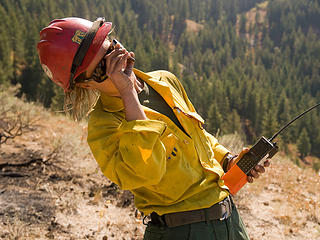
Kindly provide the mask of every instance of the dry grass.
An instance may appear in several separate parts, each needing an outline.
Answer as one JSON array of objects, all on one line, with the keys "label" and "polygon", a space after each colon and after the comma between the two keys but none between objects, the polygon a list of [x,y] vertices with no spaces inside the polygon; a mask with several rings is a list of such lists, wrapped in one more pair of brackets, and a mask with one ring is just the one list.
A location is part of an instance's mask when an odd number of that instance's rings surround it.
[{"label": "dry grass", "polygon": [[[0,99],[6,99],[7,106],[13,106],[18,109],[26,109],[31,116],[36,115],[39,119],[34,131],[30,131],[7,141],[0,149],[0,213],[0,239],[100,239],[104,237],[110,239],[137,239],[141,238],[144,226],[139,224],[139,220],[134,217],[135,211],[132,201],[132,196],[120,190],[109,182],[100,172],[98,167],[91,154],[86,142],[86,122],[76,123],[62,116],[51,113],[38,106],[26,103],[9,95],[4,96],[1,92]],[[36,161],[29,161],[35,158],[40,159]]]},{"label": "dry grass", "polygon": [[197,33],[204,28],[204,25],[196,22],[192,20],[188,19],[186,19],[186,28],[187,32],[193,33]]},{"label": "dry grass", "polygon": [[237,154],[245,147],[240,135],[237,133],[233,134],[230,134],[224,135],[220,137],[218,137],[219,141],[219,143],[228,148],[232,153]]},{"label": "dry grass", "polygon": [[17,214],[12,218],[10,218],[6,216],[8,218],[4,220],[3,224],[6,226],[7,226],[7,231],[3,233],[6,234],[7,238],[8,239],[13,240],[28,239],[30,236],[27,230],[27,225],[23,222],[22,222]]},{"label": "dry grass", "polygon": [[[240,206],[247,206],[243,212],[244,219],[252,236],[256,239],[320,239],[319,231],[320,223],[320,213],[319,204],[320,194],[318,190],[320,189],[320,177],[313,169],[302,169],[295,165],[286,157],[279,154],[272,160],[272,164],[266,174],[252,184],[248,184],[238,193],[237,200]],[[270,225],[267,230],[263,227]]]},{"label": "dry grass", "polygon": [[[247,41],[252,47],[255,46],[261,46],[262,35],[261,28],[262,25],[266,25],[268,28],[268,22],[266,21],[267,11],[267,7],[269,3],[270,2],[266,1],[259,4],[254,8],[251,9],[247,12],[245,14],[246,20],[245,31],[246,32],[241,34],[242,37],[247,40]],[[240,22],[241,16],[239,15],[237,17],[236,30],[238,37],[240,34]],[[255,28],[259,29],[256,37],[255,35]],[[257,18],[257,13],[259,16],[258,20]]]},{"label": "dry grass", "polygon": [[[280,152],[271,160],[271,165],[263,175],[252,184],[246,184],[235,197],[237,203],[252,240],[277,239],[293,239],[297,240],[308,239],[316,240],[320,239],[320,191],[320,172],[316,172],[311,166],[300,162],[300,167],[293,163],[284,153]],[[219,138],[220,142],[234,152],[238,152],[243,148],[243,143],[239,135],[226,135]],[[288,147],[292,150],[293,146]]]}]

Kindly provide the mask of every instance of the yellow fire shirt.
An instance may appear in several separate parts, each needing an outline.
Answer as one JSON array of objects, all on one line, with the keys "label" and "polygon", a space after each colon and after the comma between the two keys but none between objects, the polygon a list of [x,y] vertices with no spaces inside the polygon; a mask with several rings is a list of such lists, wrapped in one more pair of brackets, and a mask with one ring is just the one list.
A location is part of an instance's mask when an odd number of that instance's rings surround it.
[{"label": "yellow fire shirt", "polygon": [[184,132],[166,116],[147,107],[143,107],[148,120],[126,121],[123,104],[121,98],[101,95],[94,109],[91,113],[88,126],[88,143],[95,158],[105,176],[118,185],[122,189],[130,190],[134,194],[136,207],[147,215],[154,211],[160,215],[168,213],[206,208],[224,199],[228,194],[227,188],[221,179],[224,172],[220,164],[223,158],[229,151],[218,143],[217,139],[203,129],[204,120],[196,112],[179,80],[172,74],[166,71],[157,71],[145,73],[135,69],[135,75],[144,81],[160,94],[172,110],[188,135]]}]

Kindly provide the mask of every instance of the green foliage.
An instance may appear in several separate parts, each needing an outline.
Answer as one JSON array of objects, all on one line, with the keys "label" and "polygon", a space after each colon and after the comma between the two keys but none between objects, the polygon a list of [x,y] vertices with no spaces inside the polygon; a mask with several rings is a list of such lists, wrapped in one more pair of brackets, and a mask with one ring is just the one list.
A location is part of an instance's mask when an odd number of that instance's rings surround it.
[{"label": "green foliage", "polygon": [[222,126],[223,118],[220,112],[219,111],[217,103],[216,104],[215,102],[210,105],[208,113],[208,123],[207,127],[208,131],[212,132],[213,133],[217,133],[220,129],[221,124]]},{"label": "green foliage", "polygon": [[300,153],[301,158],[303,159],[309,154],[311,149],[311,145],[310,143],[308,134],[305,128],[304,127],[299,138],[298,139],[297,143],[298,149]]},{"label": "green foliage", "polygon": [[[219,130],[225,134],[237,132],[245,135],[249,145],[262,134],[269,137],[280,127],[308,107],[320,101],[320,43],[319,38],[320,6],[319,1],[287,0],[271,0],[258,6],[264,0],[228,0],[171,0],[161,1],[139,0],[74,0],[68,1],[54,0],[3,0],[0,4],[0,84],[21,83],[21,92],[30,100],[42,102],[46,107],[51,107],[55,110],[62,110],[63,93],[49,81],[41,69],[35,47],[39,39],[39,31],[53,19],[71,16],[77,16],[93,20],[102,15],[115,26],[114,34],[127,48],[136,53],[136,67],[144,71],[163,69],[171,71],[179,77],[197,110],[206,120],[207,130],[214,134]],[[308,133],[311,154],[320,156],[320,110],[315,110],[298,121],[281,136],[283,143],[295,143],[301,138],[302,128]],[[196,31],[187,28],[186,19],[193,20],[197,27]],[[247,12],[255,7],[258,14],[248,17]]]},{"label": "green foliage", "polygon": [[318,159],[319,160],[314,160],[313,165],[313,169],[317,171],[319,171],[320,169],[320,160]]}]

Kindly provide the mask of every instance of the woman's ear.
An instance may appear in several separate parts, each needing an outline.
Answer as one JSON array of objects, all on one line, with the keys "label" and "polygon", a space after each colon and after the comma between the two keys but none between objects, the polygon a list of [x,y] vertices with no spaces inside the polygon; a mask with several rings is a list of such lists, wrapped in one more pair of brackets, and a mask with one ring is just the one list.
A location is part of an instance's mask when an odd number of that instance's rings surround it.
[{"label": "woman's ear", "polygon": [[93,90],[96,89],[96,85],[94,81],[90,81],[86,82],[76,83],[76,86],[82,88]]}]

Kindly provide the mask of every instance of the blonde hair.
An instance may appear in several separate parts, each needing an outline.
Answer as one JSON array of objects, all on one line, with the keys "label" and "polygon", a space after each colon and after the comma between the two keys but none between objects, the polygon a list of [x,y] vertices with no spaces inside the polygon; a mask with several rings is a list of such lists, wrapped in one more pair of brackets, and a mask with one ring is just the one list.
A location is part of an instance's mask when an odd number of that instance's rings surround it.
[{"label": "blonde hair", "polygon": [[92,110],[96,103],[100,95],[99,91],[97,90],[92,90],[83,88],[76,86],[75,85],[74,89],[65,93],[64,102],[64,110],[66,114],[70,114],[72,118],[76,121],[79,121],[85,117],[87,117]]},{"label": "blonde hair", "polygon": [[[100,96],[100,92],[97,90],[92,90],[79,87],[75,85],[74,89],[71,90],[65,93],[64,102],[64,110],[66,114],[70,114],[72,118],[76,121],[79,121],[85,117],[87,117],[92,110]],[[75,82],[82,82],[85,80],[89,80],[85,78],[85,72],[84,72],[78,76],[75,80]],[[114,30],[113,26],[106,38],[111,41],[111,36]],[[90,80],[93,81],[95,80]]]}]

